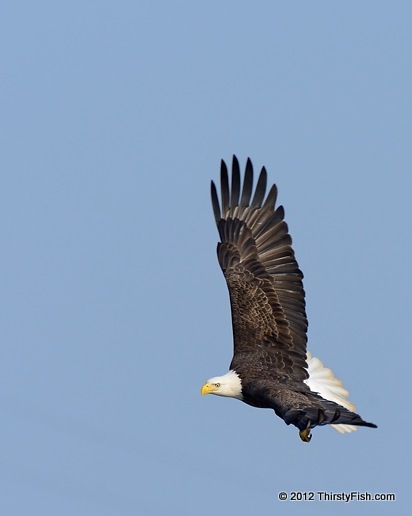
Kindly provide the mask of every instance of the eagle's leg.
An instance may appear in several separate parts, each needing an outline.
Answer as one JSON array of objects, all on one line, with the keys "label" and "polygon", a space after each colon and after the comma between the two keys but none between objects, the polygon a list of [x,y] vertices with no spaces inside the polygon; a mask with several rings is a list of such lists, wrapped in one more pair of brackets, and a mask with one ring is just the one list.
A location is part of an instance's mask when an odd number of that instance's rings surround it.
[{"label": "eagle's leg", "polygon": [[299,432],[299,435],[302,441],[306,442],[310,442],[312,436],[310,432],[310,427],[308,427],[304,430]]}]

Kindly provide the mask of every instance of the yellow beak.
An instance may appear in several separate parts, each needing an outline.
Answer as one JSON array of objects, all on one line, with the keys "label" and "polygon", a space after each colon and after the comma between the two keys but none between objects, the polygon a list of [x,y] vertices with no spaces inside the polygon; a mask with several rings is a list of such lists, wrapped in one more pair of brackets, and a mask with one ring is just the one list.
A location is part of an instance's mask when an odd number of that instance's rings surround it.
[{"label": "yellow beak", "polygon": [[202,388],[201,391],[201,393],[202,395],[209,394],[212,392],[211,387],[211,385],[207,383],[205,383]]}]

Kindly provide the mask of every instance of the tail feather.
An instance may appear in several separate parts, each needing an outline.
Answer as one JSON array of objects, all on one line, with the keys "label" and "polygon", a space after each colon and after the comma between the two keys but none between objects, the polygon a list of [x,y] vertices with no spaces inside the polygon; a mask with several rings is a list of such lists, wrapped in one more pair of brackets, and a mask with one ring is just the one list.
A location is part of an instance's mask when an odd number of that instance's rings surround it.
[{"label": "tail feather", "polygon": [[[342,382],[336,378],[331,370],[324,367],[322,362],[318,359],[314,357],[308,352],[307,358],[309,378],[305,381],[309,387],[313,392],[318,394],[323,398],[347,409],[346,411],[341,411],[335,422],[331,413],[330,418],[335,424],[330,425],[340,433],[351,432],[357,429],[357,426],[362,426],[377,427],[374,424],[365,422],[356,412],[356,406],[348,400],[349,392],[343,386]],[[329,409],[336,412],[332,407]],[[326,410],[326,414],[331,412]]]}]

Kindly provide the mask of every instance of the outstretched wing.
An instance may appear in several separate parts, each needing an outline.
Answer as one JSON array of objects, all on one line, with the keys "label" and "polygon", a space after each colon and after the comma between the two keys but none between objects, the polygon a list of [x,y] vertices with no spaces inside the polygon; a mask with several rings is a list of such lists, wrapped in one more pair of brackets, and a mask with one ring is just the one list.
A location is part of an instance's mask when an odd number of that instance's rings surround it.
[{"label": "outstretched wing", "polygon": [[215,184],[211,184],[212,205],[221,241],[218,245],[218,259],[228,285],[231,304],[234,339],[234,355],[231,367],[236,369],[246,363],[253,367],[247,371],[250,378],[259,377],[263,368],[266,377],[279,379],[283,377],[300,382],[308,377],[306,367],[307,319],[305,309],[305,295],[302,282],[303,275],[296,262],[282,206],[275,208],[277,189],[274,184],[265,199],[267,176],[265,168],[261,170],[253,196],[253,166],[248,158],[242,188],[238,160],[234,155],[230,185],[226,164],[222,160],[221,169],[221,204],[219,201]]}]

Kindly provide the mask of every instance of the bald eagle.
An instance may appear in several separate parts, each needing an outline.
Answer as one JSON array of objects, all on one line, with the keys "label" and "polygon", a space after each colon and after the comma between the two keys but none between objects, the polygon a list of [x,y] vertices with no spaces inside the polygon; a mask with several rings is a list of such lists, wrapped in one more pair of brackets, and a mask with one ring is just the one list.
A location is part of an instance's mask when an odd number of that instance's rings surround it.
[{"label": "bald eagle", "polygon": [[341,382],[334,377],[333,373],[307,351],[307,318],[305,310],[305,294],[302,282],[303,275],[296,261],[282,206],[275,208],[278,188],[274,184],[265,198],[267,175],[265,168],[261,170],[253,196],[253,166],[248,158],[242,188],[238,160],[234,155],[230,185],[226,163],[221,161],[221,198],[219,202],[215,183],[210,183],[213,211],[220,237],[217,249],[218,260],[226,280],[230,297],[234,342],[234,354],[228,373],[210,379],[203,385],[201,393],[236,398],[254,407],[271,409],[288,424],[292,424],[298,428],[301,441],[310,442],[312,428],[321,425],[330,425],[341,433],[353,431],[358,426],[376,428],[375,424],[364,421],[355,411],[354,405],[347,400],[348,394]]}]

